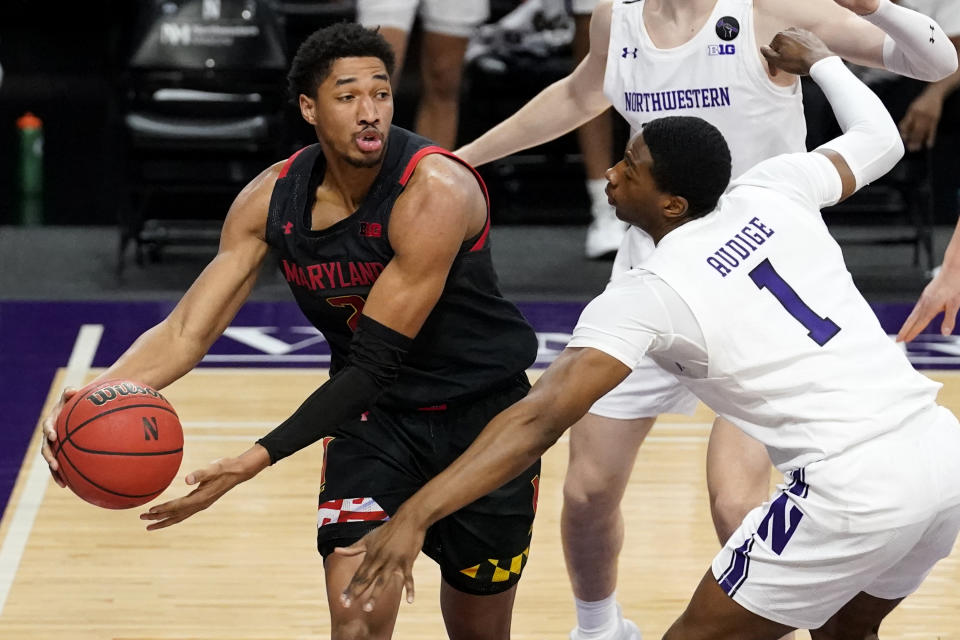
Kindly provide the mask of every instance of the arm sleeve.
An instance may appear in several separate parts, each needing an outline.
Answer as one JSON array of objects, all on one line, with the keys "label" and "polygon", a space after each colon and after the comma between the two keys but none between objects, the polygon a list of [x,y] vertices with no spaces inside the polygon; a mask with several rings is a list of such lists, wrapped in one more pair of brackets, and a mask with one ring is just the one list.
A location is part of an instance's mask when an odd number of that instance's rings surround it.
[{"label": "arm sleeve", "polygon": [[267,450],[272,464],[312,444],[342,423],[357,418],[376,403],[383,391],[397,379],[403,358],[412,345],[412,340],[362,314],[351,342],[350,353],[345,367],[308,397],[292,416],[257,442]]},{"label": "arm sleeve", "polygon": [[877,11],[862,17],[886,33],[883,46],[883,63],[888,70],[906,76],[929,82],[940,80],[956,71],[958,63],[956,51],[946,33],[934,19],[902,6],[894,4],[889,0],[880,0]]},{"label": "arm sleeve", "polygon": [[[832,56],[816,62],[811,68],[810,76],[821,87],[830,104],[844,134],[820,146],[818,150],[830,149],[842,156],[855,177],[857,190],[888,172],[904,154],[904,147],[897,128],[887,110],[877,96],[850,72],[838,57]],[[842,195],[842,180],[832,162],[823,153],[798,153],[781,155],[761,162],[735,181],[734,185],[753,185],[772,189],[800,203],[812,211],[836,204]]]},{"label": "arm sleeve", "polygon": [[888,172],[904,155],[904,147],[899,132],[888,111],[878,97],[849,71],[838,57],[832,56],[816,62],[810,69],[810,75],[823,91],[844,134],[819,147],[840,153],[856,178],[856,188],[859,189]]}]

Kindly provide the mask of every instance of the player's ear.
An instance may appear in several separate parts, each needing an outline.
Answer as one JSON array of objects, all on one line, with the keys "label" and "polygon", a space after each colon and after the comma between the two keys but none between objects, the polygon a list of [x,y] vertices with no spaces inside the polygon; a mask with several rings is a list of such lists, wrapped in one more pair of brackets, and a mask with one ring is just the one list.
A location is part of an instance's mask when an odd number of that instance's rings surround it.
[{"label": "player's ear", "polygon": [[663,205],[664,215],[668,218],[673,220],[681,218],[685,216],[689,209],[689,203],[684,197],[675,195],[667,195]]},{"label": "player's ear", "polygon": [[316,105],[315,101],[304,94],[299,94],[299,105],[302,117],[306,121],[310,124],[316,126],[315,104]]}]

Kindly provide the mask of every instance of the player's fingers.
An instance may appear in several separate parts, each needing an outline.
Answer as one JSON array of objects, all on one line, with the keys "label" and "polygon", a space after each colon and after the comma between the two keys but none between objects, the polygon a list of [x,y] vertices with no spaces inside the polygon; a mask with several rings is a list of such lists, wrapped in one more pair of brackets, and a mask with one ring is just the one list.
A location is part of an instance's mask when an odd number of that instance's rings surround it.
[{"label": "player's fingers", "polygon": [[920,125],[918,118],[909,113],[901,124],[901,135],[904,141],[906,147],[911,153],[919,150],[922,139],[922,134],[919,129]]},{"label": "player's fingers", "polygon": [[363,611],[368,612],[368,613],[373,611],[376,603],[388,582],[383,577],[378,575],[374,581],[372,587],[366,596],[362,607]]},{"label": "player's fingers", "polygon": [[59,471],[52,468],[49,469],[53,479],[58,486],[62,488],[66,488],[66,483]]},{"label": "player's fingers", "polygon": [[776,61],[780,58],[779,54],[770,47],[765,45],[761,47],[761,52],[768,64],[769,71],[771,76],[776,76],[778,72]]},{"label": "player's fingers", "polygon": [[59,402],[61,406],[65,404],[70,398],[78,392],[78,388],[74,387],[65,387],[61,394]]},{"label": "player's fingers", "polygon": [[404,578],[404,587],[406,594],[406,600],[409,604],[413,604],[415,597],[415,593],[414,582],[412,574],[408,569]]},{"label": "player's fingers", "polygon": [[213,464],[202,469],[194,470],[185,476],[185,483],[188,485],[194,485],[211,479],[219,475],[219,465]]},{"label": "player's fingers", "polygon": [[369,588],[371,580],[370,576],[376,573],[369,570],[369,560],[364,560],[356,571],[348,584],[342,592],[340,598],[343,606],[349,608],[355,600],[356,600]]},{"label": "player's fingers", "polygon": [[348,584],[341,594],[341,601],[345,607],[350,607],[354,602],[362,607],[379,581],[383,581],[381,577],[386,571],[383,563],[379,558],[368,555],[361,563]]},{"label": "player's fingers", "polygon": [[147,520],[157,520],[166,517],[170,514],[180,511],[183,504],[183,498],[176,499],[152,506],[145,512],[141,514],[140,518]]},{"label": "player's fingers", "polygon": [[897,338],[897,342],[906,342],[912,340],[919,331],[916,328],[920,315],[924,305],[924,299],[922,296],[910,313],[907,318],[903,323],[898,333]]},{"label": "player's fingers", "polygon": [[172,517],[150,524],[146,528],[147,531],[152,531],[169,527],[182,521],[188,517],[185,515],[183,516],[178,516]]},{"label": "player's fingers", "polygon": [[937,129],[937,125],[933,124],[930,128],[926,140],[926,148],[933,148],[935,144],[936,140]]},{"label": "player's fingers", "polygon": [[50,441],[55,441],[57,437],[56,433],[55,420],[54,416],[52,414],[45,417],[41,424],[42,430],[46,439]]},{"label": "player's fingers", "polygon": [[346,557],[353,557],[365,553],[367,548],[363,545],[361,540],[347,547],[337,547],[333,550],[335,554]]},{"label": "player's fingers", "polygon": [[52,470],[56,470],[59,468],[59,464],[55,457],[53,449],[45,433],[41,435],[41,454],[44,459]]},{"label": "player's fingers", "polygon": [[958,311],[960,311],[960,299],[954,297],[949,300],[945,307],[943,320],[941,324],[941,334],[945,336],[952,334],[955,324]]},{"label": "player's fingers", "polygon": [[922,298],[915,306],[902,326],[897,337],[897,341],[902,342],[908,342],[914,339],[930,321],[935,313],[928,310],[929,306],[925,298]]}]

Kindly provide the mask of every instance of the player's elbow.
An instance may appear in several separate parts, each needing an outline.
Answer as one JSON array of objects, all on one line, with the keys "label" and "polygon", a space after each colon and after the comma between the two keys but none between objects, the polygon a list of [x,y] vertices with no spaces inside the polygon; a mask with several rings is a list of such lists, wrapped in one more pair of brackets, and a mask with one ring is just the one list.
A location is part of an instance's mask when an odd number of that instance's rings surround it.
[{"label": "player's elbow", "polygon": [[937,82],[955,73],[958,69],[958,51],[955,46],[951,46],[949,51],[945,51],[943,55],[938,57],[929,65],[924,65],[920,72],[929,77],[919,79],[929,82]]},{"label": "player's elbow", "polygon": [[520,413],[518,423],[525,429],[529,436],[530,450],[531,455],[538,457],[545,451],[555,444],[568,426],[556,410],[556,406],[551,404],[545,396],[533,394],[515,404],[513,409]]},{"label": "player's elbow", "polygon": [[958,62],[956,54],[953,55],[939,62],[928,65],[915,67],[913,71],[910,75],[914,78],[923,82],[932,83],[940,81],[946,78],[956,72],[958,68]]},{"label": "player's elbow", "polygon": [[881,166],[881,175],[885,174],[891,170],[905,156],[905,147],[902,139],[896,126],[894,125],[885,129],[882,139],[877,142],[884,145],[886,150],[879,157],[878,162]]}]

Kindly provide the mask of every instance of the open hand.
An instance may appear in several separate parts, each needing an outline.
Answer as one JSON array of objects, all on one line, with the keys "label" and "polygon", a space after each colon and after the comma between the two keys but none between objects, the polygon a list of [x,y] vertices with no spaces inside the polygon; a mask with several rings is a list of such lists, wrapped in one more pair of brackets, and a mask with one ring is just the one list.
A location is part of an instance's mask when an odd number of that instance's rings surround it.
[{"label": "open hand", "polygon": [[769,46],[761,46],[761,53],[769,64],[771,76],[775,76],[780,70],[797,75],[808,75],[810,69],[816,62],[833,54],[817,36],[806,30],[792,27],[778,33],[772,40]]},{"label": "open hand", "polygon": [[53,409],[44,419],[41,424],[42,434],[41,454],[47,463],[54,481],[62,488],[67,486],[59,470],[59,464],[54,454],[53,448],[57,440],[56,424],[66,402],[76,394],[78,390],[72,387],[64,389],[58,402]]},{"label": "open hand", "polygon": [[335,553],[348,557],[366,554],[361,564],[341,596],[343,606],[349,608],[355,604],[368,612],[373,611],[377,599],[390,581],[399,578],[406,592],[407,603],[414,602],[414,583],[412,575],[412,566],[423,545],[426,529],[411,522],[404,522],[399,513],[394,518],[369,533],[349,547],[336,549]]},{"label": "open hand", "polygon": [[908,342],[914,339],[939,313],[943,312],[944,316],[941,326],[941,334],[946,336],[951,334],[954,328],[957,314],[960,309],[960,276],[955,273],[948,273],[942,268],[939,274],[926,286],[919,300],[898,333],[897,342]]},{"label": "open hand", "polygon": [[155,522],[147,526],[147,530],[155,530],[165,528],[178,523],[198,512],[207,508],[233,487],[255,475],[245,470],[241,458],[228,458],[214,461],[206,467],[188,474],[185,479],[187,485],[199,485],[186,496],[151,507],[148,511],[140,515],[140,520],[150,520]]}]

